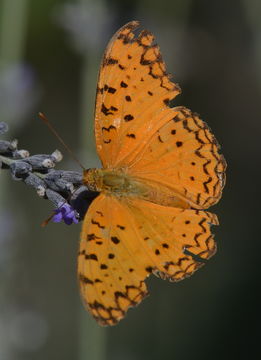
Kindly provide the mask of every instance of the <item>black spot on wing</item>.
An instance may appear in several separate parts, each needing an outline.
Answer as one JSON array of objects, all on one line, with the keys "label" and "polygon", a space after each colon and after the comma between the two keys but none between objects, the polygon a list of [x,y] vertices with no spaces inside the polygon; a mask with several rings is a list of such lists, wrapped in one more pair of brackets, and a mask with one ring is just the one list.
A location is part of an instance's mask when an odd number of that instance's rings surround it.
[{"label": "black spot on wing", "polygon": [[87,234],[87,241],[96,240],[96,239],[100,239],[101,238],[97,236],[93,233],[89,234]]},{"label": "black spot on wing", "polygon": [[128,114],[124,116],[124,120],[126,121],[130,121],[134,119],[134,117],[130,114]]},{"label": "black spot on wing", "polygon": [[131,133],[132,134],[128,134],[126,135],[127,137],[135,139],[136,138],[135,134]]},{"label": "black spot on wing", "polygon": [[100,228],[104,229],[106,227],[102,225],[99,223],[99,222],[92,219],[91,222],[93,225],[96,225]]},{"label": "black spot on wing", "polygon": [[86,260],[93,260],[98,261],[98,259],[96,254],[86,254],[85,257]]},{"label": "black spot on wing", "polygon": [[100,269],[104,270],[108,268],[109,267],[105,264],[101,264],[100,267]]},{"label": "black spot on wing", "polygon": [[93,285],[94,282],[90,279],[84,275],[83,274],[79,274],[79,281],[85,284],[89,284]]},{"label": "black spot on wing", "polygon": [[114,94],[117,90],[115,88],[111,87],[108,88],[108,93]]},{"label": "black spot on wing", "polygon": [[107,108],[104,104],[103,102],[101,106],[101,112],[106,116],[115,114],[113,113],[118,110],[116,107],[112,106],[109,108]]},{"label": "black spot on wing", "polygon": [[105,66],[107,65],[111,65],[118,64],[118,60],[111,57],[107,57],[109,58],[105,58],[104,61],[103,65]]},{"label": "black spot on wing", "polygon": [[105,131],[110,132],[110,130],[116,130],[116,127],[113,125],[108,126],[110,127],[102,127],[102,131]]},{"label": "black spot on wing", "polygon": [[112,235],[111,240],[114,244],[118,244],[120,241],[116,236],[113,236]]},{"label": "black spot on wing", "polygon": [[169,248],[169,245],[166,243],[162,243],[162,247],[165,248]]}]

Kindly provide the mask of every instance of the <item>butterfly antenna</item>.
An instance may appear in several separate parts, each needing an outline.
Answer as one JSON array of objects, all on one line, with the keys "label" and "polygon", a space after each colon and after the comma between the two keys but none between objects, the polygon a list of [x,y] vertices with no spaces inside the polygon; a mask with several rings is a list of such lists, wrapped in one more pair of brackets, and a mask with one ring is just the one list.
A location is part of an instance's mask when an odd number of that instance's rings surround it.
[{"label": "butterfly antenna", "polygon": [[[53,211],[51,215],[45,220],[41,223],[41,227],[44,227],[48,225],[48,224],[52,219],[55,215],[55,211]],[[56,210],[58,210],[63,207],[63,206],[67,201],[68,200],[64,200],[61,204]]]},{"label": "butterfly antenna", "polygon": [[[79,160],[74,154],[67,144],[64,141],[55,129],[51,124],[45,115],[41,112],[39,112],[39,116],[48,127],[50,130],[64,147],[66,150],[71,156],[78,164],[83,170],[86,170],[84,166],[83,166]],[[46,220],[48,224],[48,219]]]},{"label": "butterfly antenna", "polygon": [[52,215],[51,215],[45,220],[41,223],[41,227],[43,227],[47,226],[49,222],[50,222],[55,214],[54,212]]}]

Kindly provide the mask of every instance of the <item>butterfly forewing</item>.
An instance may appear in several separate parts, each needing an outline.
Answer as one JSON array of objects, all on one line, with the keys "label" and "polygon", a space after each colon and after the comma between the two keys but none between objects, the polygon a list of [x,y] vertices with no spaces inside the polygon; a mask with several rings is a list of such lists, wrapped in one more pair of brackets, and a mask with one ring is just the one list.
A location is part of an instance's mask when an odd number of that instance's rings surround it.
[{"label": "butterfly forewing", "polygon": [[129,173],[156,188],[160,186],[169,198],[174,194],[188,201],[192,206],[200,209],[207,208],[215,203],[220,199],[225,182],[225,172],[226,164],[223,156],[218,153],[219,146],[211,131],[206,124],[200,119],[198,115],[183,107],[176,107],[168,111],[174,115],[164,125],[159,127],[152,135],[150,140],[146,144],[139,156],[129,165]]},{"label": "butterfly forewing", "polygon": [[154,44],[154,36],[147,31],[142,31],[136,38],[133,32],[137,26],[138,22],[131,22],[119,30],[112,39],[105,52],[98,82],[95,123],[97,151],[105,168],[124,168],[131,175],[137,176],[147,182],[153,181],[154,185],[159,184],[167,194],[180,196],[196,208],[207,208],[219,200],[225,181],[224,173],[226,166],[223,156],[218,153],[218,144],[207,125],[195,114],[183,107],[173,108],[168,108],[168,101],[176,96],[180,92],[179,87],[170,81],[165,69],[165,65],[160,54],[159,47]]},{"label": "butterfly forewing", "polygon": [[114,35],[105,52],[100,71],[97,90],[95,121],[95,130],[97,150],[104,168],[114,168],[119,167],[128,153],[138,153],[141,145],[144,145],[151,135],[151,131],[157,127],[156,120],[165,116],[158,114],[167,108],[168,101],[174,98],[180,91],[179,87],[170,81],[165,69],[165,65],[160,54],[159,47],[155,44],[153,35],[147,31],[143,31],[136,38],[133,32],[138,27],[138,22],[130,22],[123,27]]}]

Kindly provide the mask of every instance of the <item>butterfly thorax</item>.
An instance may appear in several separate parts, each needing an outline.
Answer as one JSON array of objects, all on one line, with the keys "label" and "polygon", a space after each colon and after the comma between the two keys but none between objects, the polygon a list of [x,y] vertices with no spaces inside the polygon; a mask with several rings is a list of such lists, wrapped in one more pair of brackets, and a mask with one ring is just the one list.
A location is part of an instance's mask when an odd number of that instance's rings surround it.
[{"label": "butterfly thorax", "polygon": [[92,191],[102,192],[102,191],[116,194],[121,195],[141,195],[143,191],[139,183],[132,178],[127,174],[120,170],[96,169],[89,169],[84,172],[83,179],[83,183]]},{"label": "butterfly thorax", "polygon": [[153,185],[144,183],[137,178],[133,177],[123,170],[117,169],[118,170],[100,169],[89,169],[83,172],[83,183],[87,186],[89,190],[97,192],[103,192],[114,195],[118,197],[133,197],[138,198],[162,205],[175,207],[188,208],[191,206],[187,202],[172,193],[166,192],[161,188],[159,192]]}]

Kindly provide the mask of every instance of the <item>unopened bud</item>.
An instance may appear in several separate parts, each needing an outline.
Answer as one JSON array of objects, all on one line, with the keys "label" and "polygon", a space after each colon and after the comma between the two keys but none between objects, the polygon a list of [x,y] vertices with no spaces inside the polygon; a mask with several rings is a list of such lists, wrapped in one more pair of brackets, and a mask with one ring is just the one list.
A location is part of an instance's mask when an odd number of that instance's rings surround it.
[{"label": "unopened bud", "polygon": [[37,194],[41,197],[44,197],[45,195],[45,190],[44,186],[40,185],[39,185],[36,190],[37,190]]},{"label": "unopened bud", "polygon": [[55,162],[59,162],[63,159],[63,155],[62,154],[59,150],[55,150],[51,155],[53,158]]},{"label": "unopened bud", "polygon": [[42,164],[43,166],[44,167],[48,169],[53,168],[55,166],[54,162],[50,159],[46,158],[48,159],[43,160]]}]

